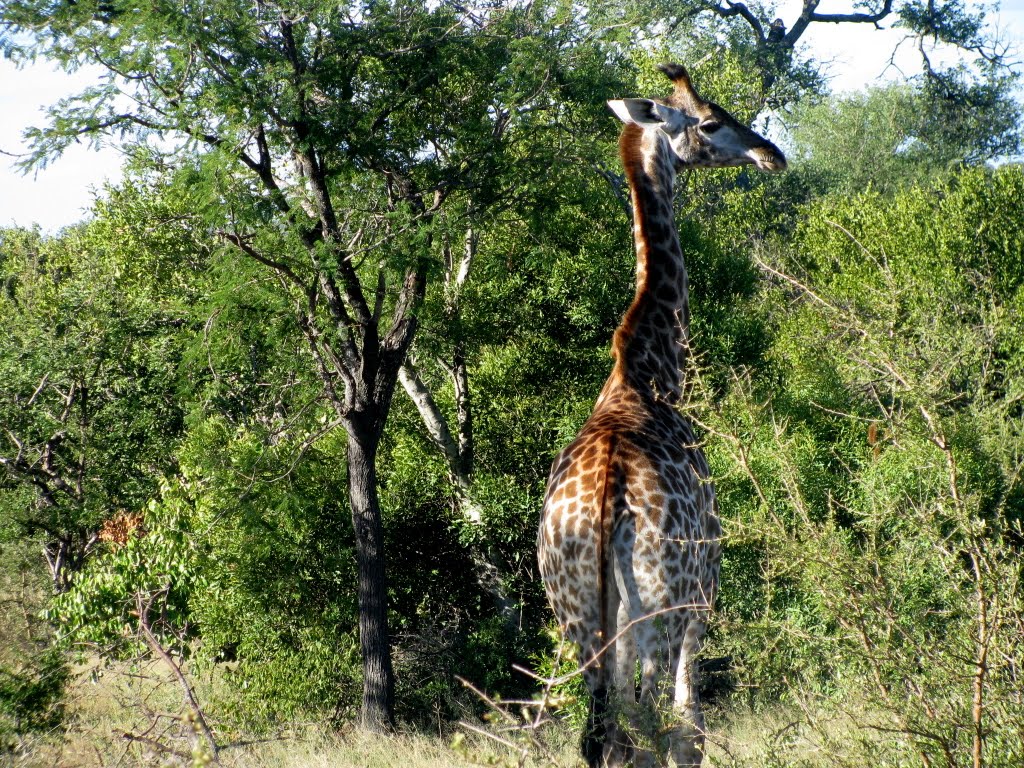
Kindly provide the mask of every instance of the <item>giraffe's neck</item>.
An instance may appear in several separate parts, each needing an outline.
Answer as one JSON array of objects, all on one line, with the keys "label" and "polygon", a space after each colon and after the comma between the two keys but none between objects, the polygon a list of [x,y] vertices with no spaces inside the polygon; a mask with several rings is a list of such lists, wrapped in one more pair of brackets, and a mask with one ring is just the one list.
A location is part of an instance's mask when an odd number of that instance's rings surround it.
[{"label": "giraffe's neck", "polygon": [[612,354],[615,359],[615,368],[607,386],[624,384],[646,398],[650,396],[676,403],[681,395],[681,378],[687,352],[688,318],[688,289],[686,268],[673,217],[672,192],[675,175],[666,140],[655,132],[645,133],[635,126],[627,126],[620,141],[620,148],[631,191],[635,244],[637,256],[637,284],[635,298],[614,335]]}]

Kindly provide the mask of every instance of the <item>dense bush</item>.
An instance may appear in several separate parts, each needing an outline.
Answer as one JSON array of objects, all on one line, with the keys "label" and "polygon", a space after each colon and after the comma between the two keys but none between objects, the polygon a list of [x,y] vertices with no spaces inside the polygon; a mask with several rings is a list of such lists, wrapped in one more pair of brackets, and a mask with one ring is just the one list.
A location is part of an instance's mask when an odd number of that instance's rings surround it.
[{"label": "dense bush", "polygon": [[1018,694],[1022,656],[1021,527],[1024,499],[1019,477],[1024,440],[1020,419],[1022,302],[1020,219],[1024,174],[1019,167],[970,171],[941,184],[888,198],[872,193],[811,203],[792,245],[761,253],[767,276],[762,298],[775,325],[770,367],[753,375],[736,374],[734,389],[708,421],[728,535],[719,643],[743,663],[744,680],[762,692],[754,698],[765,703],[776,697],[821,708],[846,722],[845,733],[828,735],[821,747],[838,761],[865,732],[889,735],[883,765],[914,757],[935,764],[963,764],[982,752],[993,766],[1019,764],[1022,715]]}]

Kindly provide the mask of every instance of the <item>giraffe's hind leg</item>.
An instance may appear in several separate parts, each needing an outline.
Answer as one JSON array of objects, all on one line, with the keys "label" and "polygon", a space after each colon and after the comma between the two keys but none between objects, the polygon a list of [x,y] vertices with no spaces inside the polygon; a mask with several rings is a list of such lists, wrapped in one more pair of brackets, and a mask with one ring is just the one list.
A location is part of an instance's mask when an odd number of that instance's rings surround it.
[{"label": "giraffe's hind leg", "polygon": [[[595,641],[581,646],[580,662],[584,664],[583,677],[590,696],[588,718],[581,742],[581,751],[589,768],[617,768],[628,764],[631,750],[628,735],[618,727],[617,716],[620,709],[618,688],[613,675],[615,648],[605,648],[603,643]],[[601,654],[600,660],[587,664],[596,654]]]},{"label": "giraffe's hind leg", "polygon": [[608,689],[598,683],[592,683],[588,680],[587,685],[590,695],[590,699],[587,723],[581,741],[581,752],[589,768],[602,768],[604,746],[607,737]]},{"label": "giraffe's hind leg", "polygon": [[[629,647],[619,655],[619,678],[628,677],[628,693],[625,680],[620,679],[620,688],[631,730],[633,766],[637,768],[647,768],[654,765],[659,726],[658,713],[659,690],[662,673],[669,659],[662,653],[664,646],[659,637],[663,621],[657,616],[651,617],[646,607],[650,601],[644,600],[634,567],[632,552],[635,541],[632,529],[627,526],[620,526],[616,533],[615,550],[615,579],[622,603],[619,619],[620,626],[629,625]],[[635,677],[637,658],[641,668],[641,680],[639,701],[636,696]]]},{"label": "giraffe's hind leg", "polygon": [[673,709],[673,727],[670,734],[670,742],[673,759],[678,768],[694,768],[701,765],[704,752],[705,726],[699,698],[698,664],[696,658],[705,629],[704,618],[699,615],[690,615],[675,659],[675,677]]},{"label": "giraffe's hind leg", "polygon": [[[607,580],[606,609],[607,625],[602,633],[593,633],[576,638],[581,650],[579,661],[584,667],[583,676],[590,695],[588,719],[581,746],[584,759],[591,768],[617,768],[631,764],[633,749],[629,731],[620,727],[619,719],[624,707],[635,701],[635,685],[636,651],[631,630],[619,635],[616,628],[628,626],[627,613],[620,600],[613,574],[609,571]],[[628,666],[628,672],[623,671]]]},{"label": "giraffe's hind leg", "polygon": [[615,614],[615,623],[608,629],[614,641],[614,648],[608,651],[614,651],[615,671],[610,716],[612,723],[609,728],[605,744],[604,756],[605,764],[611,768],[630,765],[633,755],[633,741],[630,734],[630,729],[622,727],[623,714],[627,715],[636,706],[636,675],[637,655],[634,637],[625,605],[619,602]]}]

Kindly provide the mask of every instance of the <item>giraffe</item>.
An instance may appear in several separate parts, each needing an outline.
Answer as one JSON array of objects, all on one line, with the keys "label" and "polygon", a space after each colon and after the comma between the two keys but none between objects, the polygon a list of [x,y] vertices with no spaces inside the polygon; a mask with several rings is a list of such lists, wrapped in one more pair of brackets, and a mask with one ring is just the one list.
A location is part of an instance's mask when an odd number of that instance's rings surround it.
[{"label": "giraffe", "polygon": [[[612,338],[613,368],[582,431],[553,461],[538,536],[538,561],[550,604],[566,637],[580,647],[584,680],[591,695],[589,720],[581,748],[590,767],[653,764],[657,753],[681,766],[699,766],[703,758],[704,726],[699,702],[695,659],[717,589],[721,528],[708,464],[690,426],[678,409],[688,345],[688,277],[673,217],[673,186],[677,170],[750,164],[768,173],[786,169],[786,159],[777,147],[698,94],[684,66],[666,63],[659,67],[675,86],[667,100],[627,99],[607,102],[624,124],[618,146],[631,191],[637,282],[635,297]],[[619,706],[630,717],[630,733],[621,729],[615,712]],[[666,723],[659,725],[662,697],[672,704]],[[634,684],[638,660],[642,671],[639,698]],[[634,744],[631,733],[648,737]]]}]

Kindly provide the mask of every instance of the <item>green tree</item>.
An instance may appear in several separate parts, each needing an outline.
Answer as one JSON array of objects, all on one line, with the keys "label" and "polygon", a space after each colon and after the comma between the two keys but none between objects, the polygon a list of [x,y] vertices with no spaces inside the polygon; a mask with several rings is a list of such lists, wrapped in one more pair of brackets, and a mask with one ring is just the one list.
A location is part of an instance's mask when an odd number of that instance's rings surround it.
[{"label": "green tree", "polygon": [[922,60],[922,70],[929,82],[951,94],[955,93],[960,106],[967,107],[975,98],[961,68],[940,69],[932,65],[930,45],[957,49],[983,74],[995,71],[1008,72],[1012,62],[1012,51],[987,27],[986,10],[972,7],[963,0],[873,0],[858,4],[850,11],[826,11],[819,0],[802,0],[795,19],[782,17],[774,3],[757,0],[748,3],[729,0],[688,0],[682,3],[649,2],[641,5],[643,16],[658,21],[671,37],[682,29],[686,39],[705,36],[704,46],[737,56],[755,89],[759,106],[779,107],[790,103],[806,93],[817,91],[821,84],[819,66],[802,51],[800,45],[818,24],[879,26],[886,23],[905,29],[916,44]]},{"label": "green tree", "polygon": [[384,554],[376,460],[398,375],[419,325],[421,305],[447,229],[465,231],[464,217],[514,198],[524,179],[547,173],[558,160],[557,145],[537,140],[536,126],[577,119],[563,107],[594,77],[606,77],[602,58],[592,55],[568,9],[543,4],[472,11],[457,4],[408,2],[333,4],[312,0],[295,5],[198,2],[183,10],[178,4],[84,3],[58,5],[38,0],[7,2],[2,16],[16,56],[43,55],[71,67],[86,59],[106,68],[102,82],[52,108],[50,124],[34,133],[34,162],[46,162],[79,136],[113,135],[138,146],[152,136],[180,142],[162,161],[180,166],[182,157],[194,158],[179,180],[198,194],[197,208],[221,239],[277,274],[311,354],[323,392],[347,438],[348,495],[356,541],[364,686],[362,718],[366,727],[379,730],[392,724],[394,683],[389,645]]},{"label": "green tree", "polygon": [[812,184],[826,190],[853,192],[871,186],[885,193],[950,173],[962,165],[974,165],[1016,153],[1020,147],[1020,106],[997,84],[971,91],[986,101],[975,109],[956,97],[937,97],[929,80],[871,88],[863,93],[827,97],[815,103],[806,102],[796,109],[791,134],[796,156],[804,161],[799,172],[810,175]]},{"label": "green tree", "polygon": [[201,263],[207,250],[202,240],[176,226],[185,216],[184,201],[151,200],[143,204],[136,190],[126,189],[120,196],[119,213],[48,239],[25,229],[0,232],[0,261],[5,288],[0,300],[0,371],[0,421],[5,425],[0,445],[4,489],[0,493],[5,525],[17,537],[41,538],[54,590],[62,592],[98,542],[101,526],[116,515],[136,511],[155,490],[155,477],[171,468],[173,446],[183,427],[183,412],[177,397],[177,363],[183,352],[179,339],[190,291],[182,272]]}]

